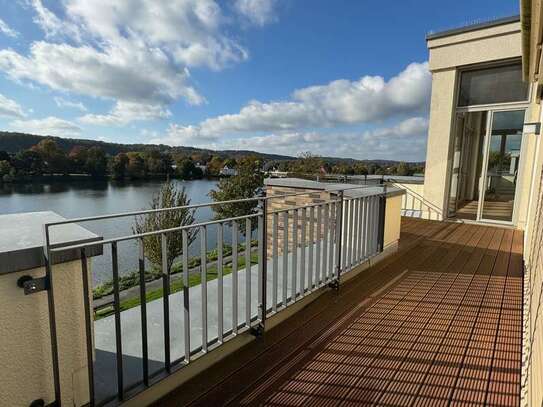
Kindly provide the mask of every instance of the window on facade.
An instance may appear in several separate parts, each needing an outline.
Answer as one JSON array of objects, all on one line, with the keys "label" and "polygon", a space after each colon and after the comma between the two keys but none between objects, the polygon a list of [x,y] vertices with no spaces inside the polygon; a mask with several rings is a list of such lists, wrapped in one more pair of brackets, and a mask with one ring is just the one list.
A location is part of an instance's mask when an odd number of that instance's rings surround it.
[{"label": "window on facade", "polygon": [[528,99],[528,84],[522,81],[522,77],[521,64],[508,65],[476,70],[466,71],[461,73],[461,77],[458,104],[461,107],[473,105],[477,105],[503,103],[525,101]]}]

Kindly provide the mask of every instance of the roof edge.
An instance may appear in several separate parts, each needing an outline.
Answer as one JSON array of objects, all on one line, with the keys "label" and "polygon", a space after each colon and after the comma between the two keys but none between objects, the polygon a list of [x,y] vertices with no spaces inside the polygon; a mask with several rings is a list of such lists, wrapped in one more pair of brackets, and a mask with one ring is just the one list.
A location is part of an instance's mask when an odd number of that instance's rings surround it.
[{"label": "roof edge", "polygon": [[426,37],[427,41],[445,37],[464,33],[478,30],[493,27],[512,23],[516,22],[520,22],[520,15],[516,15],[514,16],[509,16],[486,22],[473,24],[457,28],[442,31],[428,34]]}]

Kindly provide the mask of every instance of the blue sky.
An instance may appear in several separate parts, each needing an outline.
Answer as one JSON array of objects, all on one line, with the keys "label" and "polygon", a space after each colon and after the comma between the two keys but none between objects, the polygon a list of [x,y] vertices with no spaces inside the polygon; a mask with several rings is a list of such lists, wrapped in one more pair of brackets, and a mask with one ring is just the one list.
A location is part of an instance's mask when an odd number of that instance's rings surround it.
[{"label": "blue sky", "polygon": [[477,21],[518,14],[518,0],[433,0],[374,1],[352,0],[80,0],[0,0],[0,129],[128,143],[160,143],[222,149],[245,149],[292,155],[307,151],[322,155],[370,159],[382,158],[415,161],[424,159],[431,80],[426,63],[428,56],[424,36],[430,31],[447,29]]}]

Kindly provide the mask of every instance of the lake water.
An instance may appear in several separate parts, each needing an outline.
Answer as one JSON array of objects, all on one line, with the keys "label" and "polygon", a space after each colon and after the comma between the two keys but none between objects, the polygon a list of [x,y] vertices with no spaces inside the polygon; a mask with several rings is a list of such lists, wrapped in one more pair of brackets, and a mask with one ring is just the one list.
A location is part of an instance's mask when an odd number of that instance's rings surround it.
[{"label": "lake water", "polygon": [[[52,211],[67,218],[82,217],[132,211],[149,208],[151,199],[159,190],[164,181],[160,180],[129,182],[79,180],[66,182],[62,181],[36,184],[20,184],[0,186],[0,214],[40,211]],[[105,238],[116,237],[131,234],[134,223],[134,217],[84,223],[80,225]],[[185,187],[192,204],[210,202],[208,194],[218,183],[214,180],[204,180],[184,181],[174,180],[176,187]],[[121,274],[137,269],[137,251],[134,243],[130,241],[119,244],[119,266]],[[111,278],[110,248],[106,247],[104,255],[93,259],[93,279],[95,285]],[[197,222],[211,219],[213,215],[211,209],[206,207],[196,210],[195,217]],[[216,236],[211,229],[208,233],[208,248],[213,249],[216,244]],[[199,242],[195,240],[190,250],[191,256],[199,253]]]}]

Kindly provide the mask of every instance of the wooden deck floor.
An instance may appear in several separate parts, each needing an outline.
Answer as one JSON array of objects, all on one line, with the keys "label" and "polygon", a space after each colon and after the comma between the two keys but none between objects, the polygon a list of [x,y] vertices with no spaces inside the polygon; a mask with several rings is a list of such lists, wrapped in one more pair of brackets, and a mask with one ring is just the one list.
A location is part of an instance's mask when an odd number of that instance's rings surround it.
[{"label": "wooden deck floor", "polygon": [[241,351],[233,355],[160,401],[159,405],[199,405],[340,406],[357,405],[393,406],[433,406],[467,405],[518,406],[520,401],[522,298],[522,233],[514,230],[475,225],[406,219],[402,221],[401,252],[344,284],[338,294],[331,291]]}]

